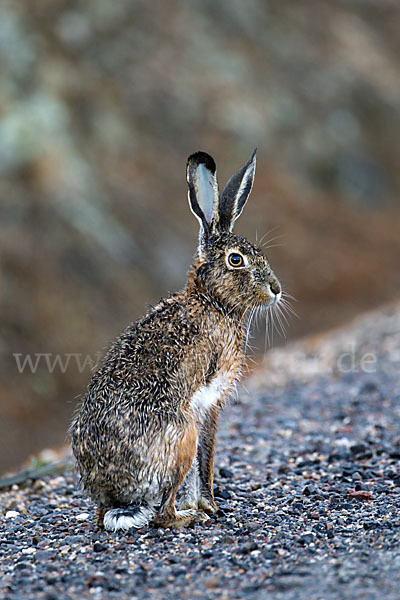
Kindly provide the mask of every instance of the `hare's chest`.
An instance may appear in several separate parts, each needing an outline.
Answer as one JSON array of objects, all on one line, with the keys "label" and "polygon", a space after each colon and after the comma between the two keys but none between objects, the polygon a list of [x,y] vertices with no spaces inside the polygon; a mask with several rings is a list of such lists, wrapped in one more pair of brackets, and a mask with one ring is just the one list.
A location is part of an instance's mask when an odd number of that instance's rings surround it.
[{"label": "hare's chest", "polygon": [[200,387],[193,395],[190,403],[193,410],[201,414],[208,412],[214,405],[220,405],[223,401],[231,392],[234,386],[236,377],[234,373],[230,372],[219,372],[206,384]]}]

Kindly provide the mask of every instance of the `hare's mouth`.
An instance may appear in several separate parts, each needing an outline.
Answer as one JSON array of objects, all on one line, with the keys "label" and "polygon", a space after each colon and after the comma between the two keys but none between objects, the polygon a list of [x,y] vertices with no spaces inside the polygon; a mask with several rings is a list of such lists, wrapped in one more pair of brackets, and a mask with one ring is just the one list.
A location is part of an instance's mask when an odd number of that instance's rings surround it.
[{"label": "hare's mouth", "polygon": [[264,308],[272,308],[276,307],[279,303],[279,299],[276,297],[274,298],[273,298],[264,303]]}]

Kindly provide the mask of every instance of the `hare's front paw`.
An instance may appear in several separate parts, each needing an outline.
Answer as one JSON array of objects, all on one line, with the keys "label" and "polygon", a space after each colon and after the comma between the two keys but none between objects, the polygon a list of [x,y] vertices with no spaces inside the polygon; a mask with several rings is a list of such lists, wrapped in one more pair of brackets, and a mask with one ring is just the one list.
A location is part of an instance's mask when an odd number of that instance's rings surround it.
[{"label": "hare's front paw", "polygon": [[198,508],[205,512],[209,515],[211,515],[217,512],[218,508],[214,500],[215,499],[204,497],[206,496],[201,496],[198,501]]},{"label": "hare's front paw", "polygon": [[203,511],[209,515],[211,515],[217,512],[218,508],[213,498],[204,496],[200,496],[198,499],[194,497],[185,497],[182,501],[180,505],[180,510],[196,510]]},{"label": "hare's front paw", "polygon": [[210,515],[215,513],[218,509],[213,497],[212,483],[208,482],[203,485],[200,480],[197,461],[196,460],[187,474],[184,481],[181,486],[179,497],[179,506],[180,510],[190,510],[190,509],[203,511]]}]

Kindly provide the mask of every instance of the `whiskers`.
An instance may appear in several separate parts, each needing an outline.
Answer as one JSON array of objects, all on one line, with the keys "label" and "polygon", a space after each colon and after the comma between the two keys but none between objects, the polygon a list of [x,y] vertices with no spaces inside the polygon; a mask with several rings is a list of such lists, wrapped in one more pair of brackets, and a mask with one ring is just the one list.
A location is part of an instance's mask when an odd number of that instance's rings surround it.
[{"label": "whiskers", "polygon": [[277,302],[268,306],[253,307],[249,312],[247,321],[246,342],[246,346],[249,346],[248,341],[251,336],[250,331],[254,323],[259,328],[260,320],[265,318],[265,351],[273,342],[274,332],[278,333],[282,337],[286,338],[286,330],[289,324],[290,318],[294,316],[299,318],[292,306],[290,301],[296,301],[295,298],[286,292],[282,292],[281,299]]},{"label": "whiskers", "polygon": [[277,306],[279,306],[280,310],[288,316],[292,315],[293,316],[297,318],[301,318],[299,316],[293,308],[291,304],[291,302],[297,302],[296,298],[290,294],[284,291],[283,290],[281,297],[281,298]]},{"label": "whiskers", "polygon": [[246,327],[245,348],[247,348],[254,349],[249,345],[249,340],[251,336],[250,334],[252,326],[253,321],[256,314],[257,308],[258,307],[253,307],[248,310],[249,314],[247,318]]},{"label": "whiskers", "polygon": [[[249,349],[254,351],[255,347],[250,345],[248,340],[252,338],[251,332],[254,322],[258,330],[260,324],[260,320],[267,314],[268,307],[262,306],[257,307],[252,307],[249,311],[247,319],[246,328],[246,332],[245,347]],[[268,319],[266,319],[267,324]]]},{"label": "whiskers", "polygon": [[272,248],[281,246],[285,245],[283,243],[279,243],[273,244],[271,243],[282,238],[286,236],[286,234],[277,235],[273,237],[266,240],[265,239],[265,238],[276,230],[279,226],[275,226],[275,227],[266,232],[258,241],[257,231],[256,234],[256,243],[258,246],[262,246],[265,250]]}]

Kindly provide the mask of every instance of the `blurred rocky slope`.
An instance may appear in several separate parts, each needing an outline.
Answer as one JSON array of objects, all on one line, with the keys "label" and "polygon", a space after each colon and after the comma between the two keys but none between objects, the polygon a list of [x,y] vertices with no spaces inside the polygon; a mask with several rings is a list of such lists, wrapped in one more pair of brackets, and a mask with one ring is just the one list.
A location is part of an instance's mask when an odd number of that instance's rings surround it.
[{"label": "blurred rocky slope", "polygon": [[[90,376],[89,368],[79,369],[74,357],[92,356],[152,301],[181,286],[193,252],[198,229],[186,205],[185,161],[188,154],[202,148],[216,156],[221,184],[246,160],[254,145],[258,147],[258,171],[253,195],[237,229],[252,240],[270,230],[269,238],[284,235],[271,243],[268,257],[289,291],[296,296],[300,319],[291,323],[290,336],[329,327],[355,313],[395,297],[399,291],[400,217],[398,202],[400,179],[399,125],[400,121],[399,3],[387,0],[298,1],[279,2],[223,0],[147,2],[129,0],[19,0],[5,0],[0,7],[0,287],[1,300],[0,470],[18,462],[33,450],[62,441],[77,395],[82,392]],[[73,355],[67,368],[50,368],[42,358],[33,374],[29,368],[20,373],[13,354],[49,354],[51,359]]]}]

